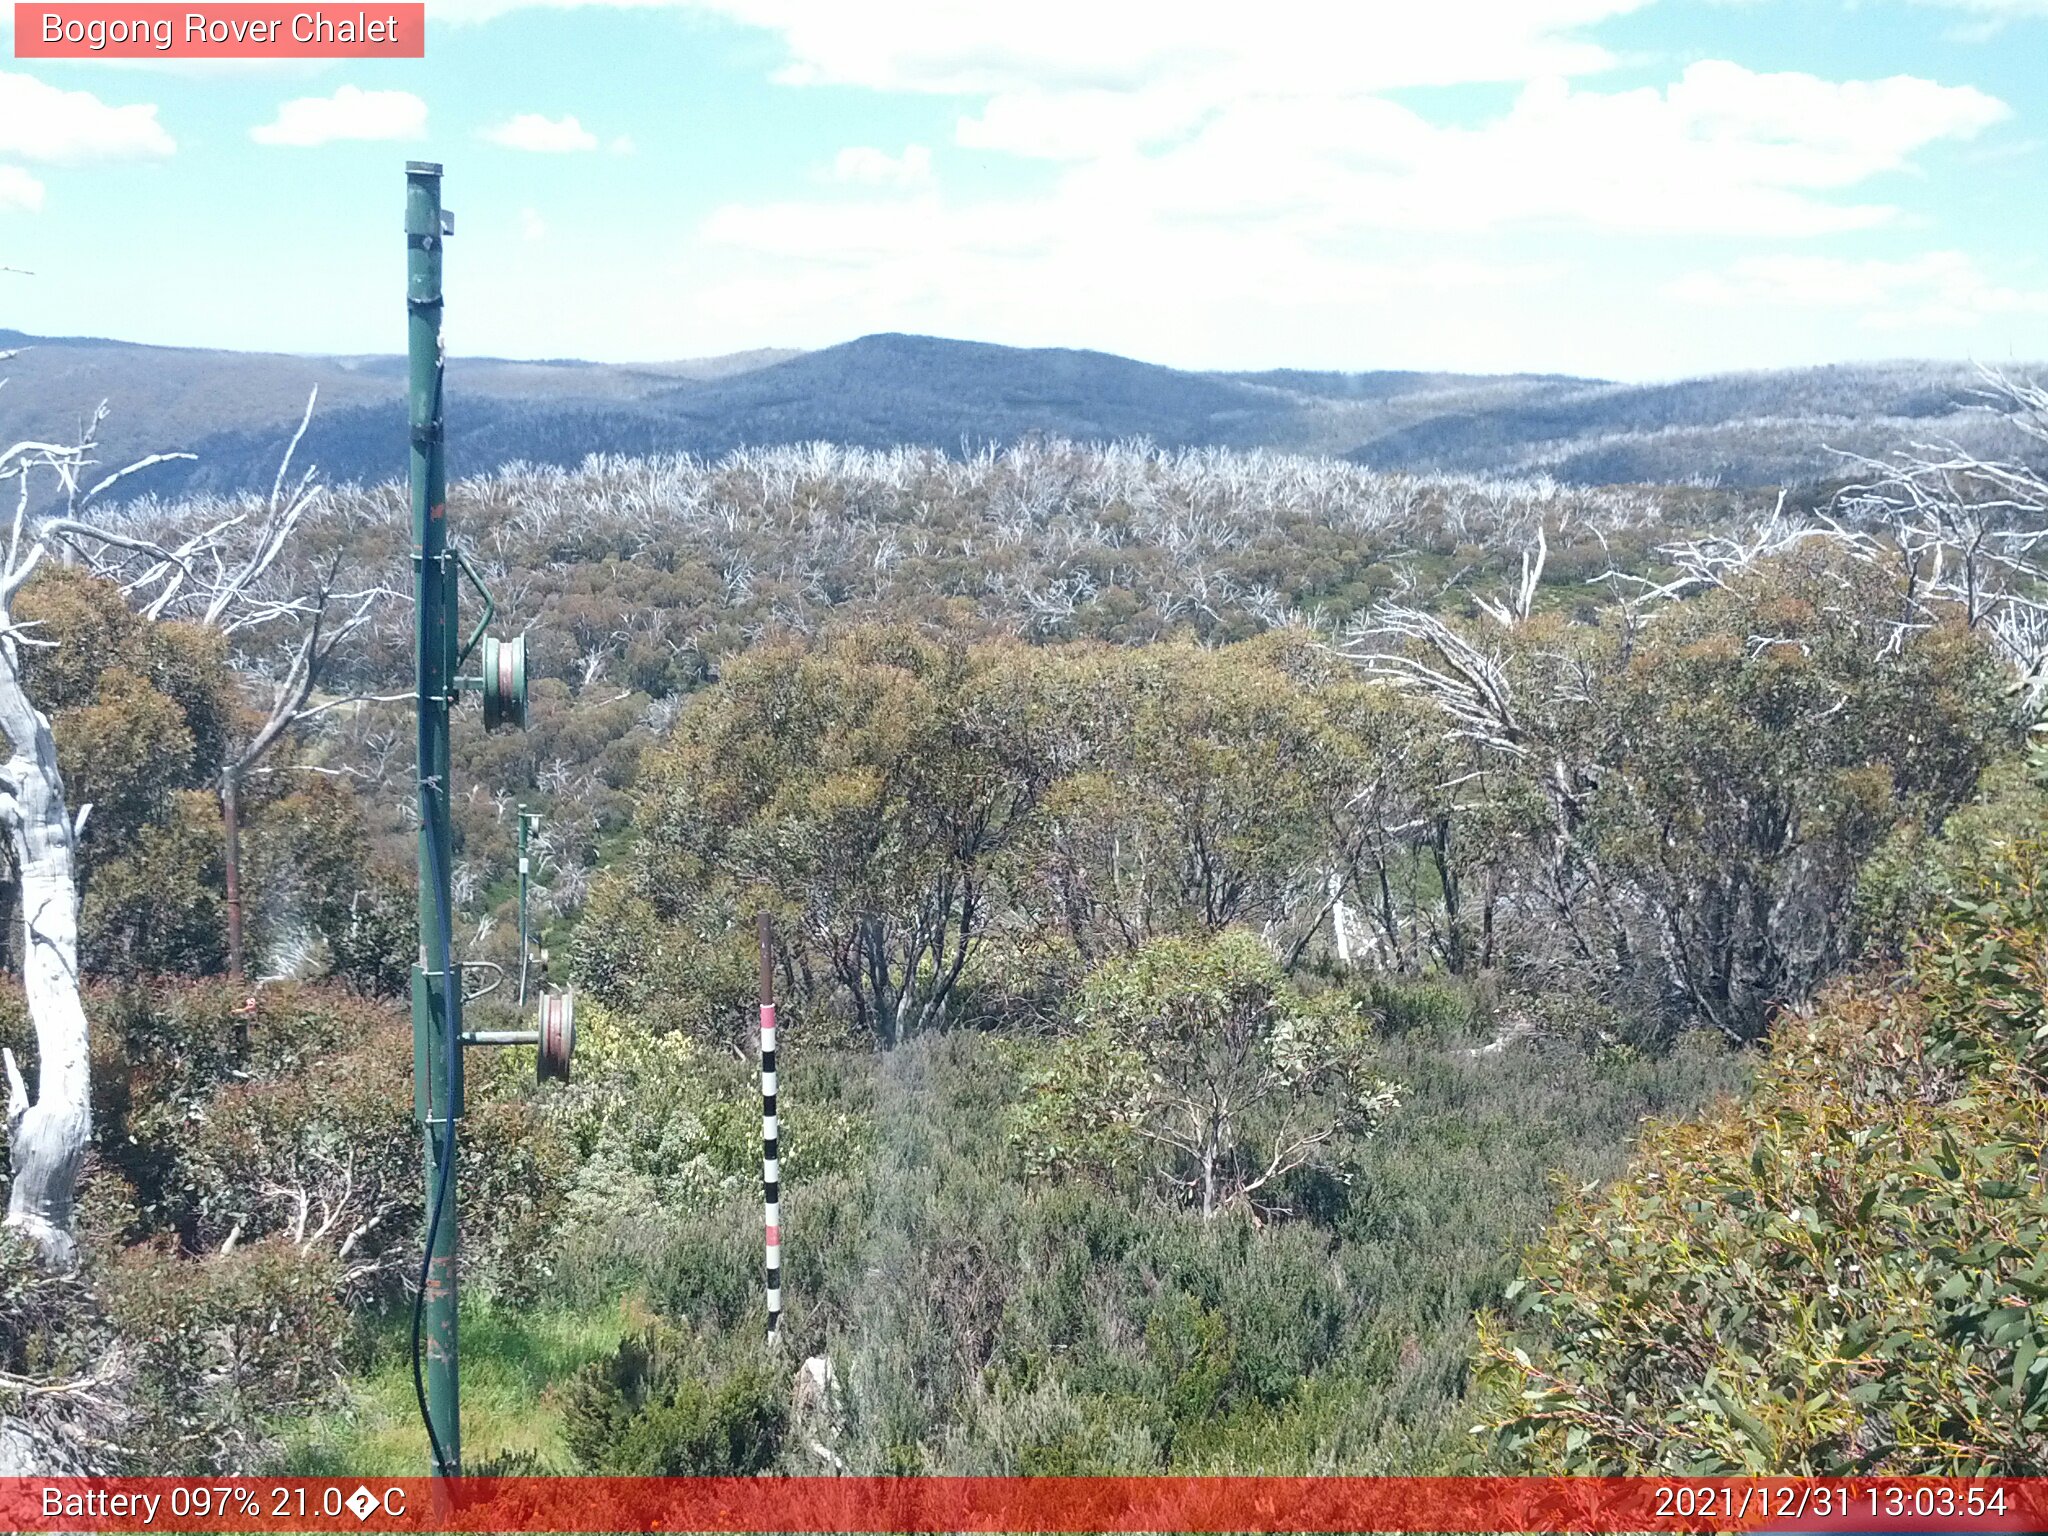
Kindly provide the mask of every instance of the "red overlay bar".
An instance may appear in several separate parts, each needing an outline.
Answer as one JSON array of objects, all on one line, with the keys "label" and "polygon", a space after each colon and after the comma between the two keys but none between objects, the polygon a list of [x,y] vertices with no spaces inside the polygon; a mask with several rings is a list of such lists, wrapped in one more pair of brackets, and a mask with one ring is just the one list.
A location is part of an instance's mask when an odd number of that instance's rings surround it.
[{"label": "red overlay bar", "polygon": [[278,3],[271,0],[210,0],[190,5],[155,3],[27,3],[14,4],[14,41],[16,58],[272,58],[329,57],[424,58],[424,2],[417,0],[340,0],[336,4]]},{"label": "red overlay bar", "polygon": [[948,1478],[803,1477],[797,1478],[467,1478],[439,1488],[426,1479],[0,1479],[0,1527],[15,1531],[688,1532],[1796,1532],[2048,1531],[2048,1479],[1324,1478]]}]

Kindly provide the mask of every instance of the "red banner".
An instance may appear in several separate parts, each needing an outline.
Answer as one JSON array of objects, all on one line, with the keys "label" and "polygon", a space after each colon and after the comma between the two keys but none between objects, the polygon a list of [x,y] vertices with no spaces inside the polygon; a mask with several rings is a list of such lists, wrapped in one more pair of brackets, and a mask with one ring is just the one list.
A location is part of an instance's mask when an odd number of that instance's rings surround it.
[{"label": "red banner", "polygon": [[172,57],[227,58],[355,57],[418,58],[424,57],[424,5],[421,0],[365,0],[327,5],[276,3],[271,0],[209,0],[190,6],[159,3],[25,3],[14,4],[15,57],[102,58]]},{"label": "red banner", "polygon": [[0,1525],[12,1531],[701,1532],[1835,1532],[2048,1531],[2048,1479],[1318,1478],[542,1478],[464,1479],[438,1486],[426,1479],[0,1479]]}]

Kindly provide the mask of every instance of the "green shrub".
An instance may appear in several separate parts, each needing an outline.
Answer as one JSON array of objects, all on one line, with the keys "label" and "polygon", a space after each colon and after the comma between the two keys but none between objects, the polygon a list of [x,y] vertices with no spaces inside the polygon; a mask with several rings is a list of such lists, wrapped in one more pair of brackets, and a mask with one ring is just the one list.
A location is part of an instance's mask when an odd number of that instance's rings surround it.
[{"label": "green shrub", "polygon": [[106,1343],[98,1299],[83,1273],[53,1271],[40,1261],[35,1245],[13,1228],[0,1228],[0,1368],[8,1384],[0,1393],[14,1410],[35,1395],[22,1389],[37,1381],[59,1381],[86,1373],[102,1353]]},{"label": "green shrub", "polygon": [[1010,1136],[1031,1169],[1117,1176],[1136,1160],[1172,1195],[1210,1217],[1235,1208],[1271,1214],[1287,1211],[1286,1190],[1318,1173],[1344,1179],[1381,1118],[1398,1103],[1399,1086],[1371,1074],[1369,1019],[1338,992],[1305,999],[1288,981],[1261,938],[1237,930],[1210,937],[1156,939],[1093,972],[1082,991],[1080,1031],[1038,1051],[1012,1053],[1026,1092],[1010,1115]]},{"label": "green shrub", "polygon": [[1086,971],[1083,957],[1070,938],[1057,932],[1022,936],[994,935],[970,954],[954,993],[955,1021],[968,1027],[1029,1032],[1055,1031],[1071,1022],[1075,997]]},{"label": "green shrub", "polygon": [[753,931],[748,928],[693,929],[663,923],[654,905],[615,870],[597,880],[577,926],[570,958],[571,976],[590,998],[637,1023],[648,1034],[680,1033],[721,1050],[738,1045],[748,1036],[758,996],[758,964]]},{"label": "green shrub", "polygon": [[202,1258],[184,1257],[167,1247],[143,1243],[118,1252],[103,1269],[100,1287],[110,1322],[138,1358],[126,1405],[132,1417],[130,1453],[153,1473],[251,1473],[261,1470],[273,1452],[273,1428],[280,1417],[302,1411],[335,1390],[341,1345],[351,1326],[341,1302],[341,1264],[326,1252],[302,1250],[281,1236]]},{"label": "green shrub", "polygon": [[1421,980],[1374,976],[1355,989],[1359,1000],[1376,1017],[1378,1030],[1386,1036],[1411,1035],[1434,1045],[1460,1043],[1480,1031],[1484,1011],[1472,985],[1456,981],[1439,979]]},{"label": "green shrub", "polygon": [[707,1348],[697,1334],[658,1325],[623,1341],[611,1357],[586,1368],[572,1382],[565,1408],[565,1440],[584,1471],[612,1475],[659,1476],[742,1476],[768,1470],[779,1454],[788,1419],[788,1390],[765,1347],[723,1356]]},{"label": "green shrub", "polygon": [[1513,1317],[1492,1319],[1484,1334],[1498,1449],[1514,1464],[1543,1470],[2034,1475],[2048,1470],[2048,949],[2048,825],[2037,804],[2024,828],[1983,844],[1949,874],[1947,904],[1911,957],[1906,985],[1895,992],[1868,982],[1835,988],[1812,1017],[1784,1019],[1753,1096],[1699,1120],[1653,1127],[1625,1178],[1606,1194],[1575,1193],[1511,1290]]},{"label": "green shrub", "polygon": [[125,992],[110,1009],[128,1058],[127,1114],[101,1134],[110,1162],[132,1180],[141,1195],[148,1232],[170,1236],[187,1252],[202,1253],[278,1235],[301,1249],[322,1248],[360,1282],[388,1272],[415,1229],[420,1205],[418,1135],[412,1112],[410,1027],[395,1011],[326,986],[270,986],[254,993],[219,982]]},{"label": "green shrub", "polygon": [[410,873],[396,864],[374,862],[367,865],[327,933],[330,966],[336,978],[356,992],[373,997],[405,997],[409,990],[411,968],[416,951],[417,893]]},{"label": "green shrub", "polygon": [[[683,1033],[648,1034],[634,1021],[596,1004],[579,1010],[578,1062],[574,1080],[535,1099],[539,1111],[574,1156],[563,1211],[568,1239],[631,1229],[668,1231],[685,1218],[696,1219],[743,1191],[758,1191],[761,1171],[760,1098],[752,1067]],[[861,1155],[863,1132],[859,1121],[811,1092],[798,1066],[785,1073],[793,1106],[780,1156],[789,1175],[816,1178],[848,1166]]]}]

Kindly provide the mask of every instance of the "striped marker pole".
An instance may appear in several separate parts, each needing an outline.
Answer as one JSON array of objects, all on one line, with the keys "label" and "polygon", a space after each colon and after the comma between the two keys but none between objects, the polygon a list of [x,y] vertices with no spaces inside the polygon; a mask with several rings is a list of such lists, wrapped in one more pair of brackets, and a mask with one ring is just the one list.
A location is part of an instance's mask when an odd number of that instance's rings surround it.
[{"label": "striped marker pole", "polygon": [[779,1172],[776,1061],[776,1022],[773,992],[772,921],[766,912],[759,915],[760,966],[759,970],[760,1068],[763,1115],[763,1174],[767,1335],[771,1345],[777,1341],[781,1311],[781,1256],[779,1202]]}]

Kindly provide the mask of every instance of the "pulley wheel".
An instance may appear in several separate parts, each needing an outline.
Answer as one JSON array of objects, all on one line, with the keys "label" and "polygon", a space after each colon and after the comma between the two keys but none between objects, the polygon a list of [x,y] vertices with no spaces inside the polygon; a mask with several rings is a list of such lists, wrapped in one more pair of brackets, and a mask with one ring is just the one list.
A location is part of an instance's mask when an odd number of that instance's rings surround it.
[{"label": "pulley wheel", "polygon": [[486,635],[481,646],[483,716],[486,730],[495,730],[502,727],[525,728],[527,708],[527,685],[524,634],[505,642]]},{"label": "pulley wheel", "polygon": [[575,1040],[573,991],[544,991],[540,996],[538,1008],[538,1077],[540,1081],[568,1081]]}]

